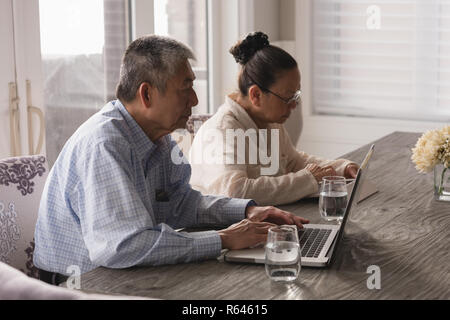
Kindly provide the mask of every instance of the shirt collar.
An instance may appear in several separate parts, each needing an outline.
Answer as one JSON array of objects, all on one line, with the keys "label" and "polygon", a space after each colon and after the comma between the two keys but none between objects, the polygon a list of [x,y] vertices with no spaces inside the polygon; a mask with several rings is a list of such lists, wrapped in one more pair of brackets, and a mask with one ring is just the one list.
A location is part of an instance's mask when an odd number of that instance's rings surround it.
[{"label": "shirt collar", "polygon": [[[254,129],[258,132],[260,130],[256,124],[247,112],[240,104],[235,101],[228,95],[225,98],[226,104],[227,104],[230,111],[235,115],[237,120],[247,129],[253,128]],[[268,134],[270,134],[270,130],[275,129],[280,129],[280,125],[273,123],[269,123],[267,126]],[[263,139],[263,143],[267,143],[265,141],[264,135],[260,137]]]},{"label": "shirt collar", "polygon": [[157,148],[159,143],[153,143],[148,137],[143,130],[121,102],[120,100],[116,100],[111,103],[119,110],[119,111],[127,123],[130,130],[130,140],[135,144],[138,155],[142,160],[146,160],[150,155]]},{"label": "shirt collar", "polygon": [[258,130],[258,128],[256,124],[244,108],[230,97],[231,96],[226,96],[225,99],[230,111],[235,115],[238,121],[242,123],[245,128],[253,128],[257,130]]}]

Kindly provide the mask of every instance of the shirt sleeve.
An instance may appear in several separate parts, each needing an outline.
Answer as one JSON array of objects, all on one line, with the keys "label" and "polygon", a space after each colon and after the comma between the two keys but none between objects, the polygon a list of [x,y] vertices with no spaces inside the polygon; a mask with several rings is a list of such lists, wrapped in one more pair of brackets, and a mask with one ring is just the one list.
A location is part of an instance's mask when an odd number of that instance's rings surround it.
[{"label": "shirt sleeve", "polygon": [[132,152],[131,148],[125,143],[108,141],[95,144],[84,162],[76,165],[83,167],[78,170],[81,174],[76,190],[71,197],[71,204],[78,213],[81,226],[83,239],[88,250],[91,261],[97,265],[114,268],[123,268],[138,265],[158,265],[197,261],[216,257],[220,255],[221,249],[221,239],[216,231],[190,233],[176,232],[172,227],[165,223],[156,224],[155,214],[151,206],[145,205],[138,195],[134,181],[134,171],[130,160]]},{"label": "shirt sleeve", "polygon": [[[250,199],[240,199],[221,196],[204,195],[198,191],[193,189],[189,183],[191,175],[191,167],[187,162],[176,164],[168,159],[166,163],[170,164],[170,181],[175,181],[175,187],[171,191],[171,195],[174,199],[171,206],[170,224],[179,228],[183,227],[202,226],[213,225],[211,226],[229,225],[246,218],[246,208],[255,202]],[[176,148],[175,152],[181,152],[177,144],[171,140],[171,149]]]}]

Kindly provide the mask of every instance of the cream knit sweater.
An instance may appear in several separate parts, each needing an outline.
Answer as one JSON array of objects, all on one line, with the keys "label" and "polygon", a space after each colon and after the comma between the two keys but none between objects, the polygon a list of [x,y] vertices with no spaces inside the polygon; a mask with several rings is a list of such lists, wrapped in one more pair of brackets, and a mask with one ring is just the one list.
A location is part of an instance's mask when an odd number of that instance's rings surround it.
[{"label": "cream knit sweater", "polygon": [[[259,131],[255,123],[243,108],[227,95],[224,103],[213,117],[204,123],[196,134],[191,148],[189,157],[192,168],[192,174],[190,182],[193,188],[205,194],[221,195],[230,197],[252,199],[260,205],[278,205],[294,202],[304,197],[318,192],[318,184],[313,175],[305,168],[307,164],[314,163],[321,166],[332,165],[338,175],[342,175],[346,166],[351,162],[345,159],[327,160],[298,151],[294,147],[284,126],[279,124],[270,124],[267,133],[267,138],[259,136]],[[241,136],[243,132],[254,133],[255,140],[245,139],[245,160],[243,152],[238,150],[237,140],[227,138],[227,133],[233,132],[240,134],[236,129],[242,129]],[[260,150],[267,157],[261,159],[259,154]],[[278,131],[278,140],[276,134],[270,134]],[[272,171],[270,175],[266,175],[268,171]]]}]

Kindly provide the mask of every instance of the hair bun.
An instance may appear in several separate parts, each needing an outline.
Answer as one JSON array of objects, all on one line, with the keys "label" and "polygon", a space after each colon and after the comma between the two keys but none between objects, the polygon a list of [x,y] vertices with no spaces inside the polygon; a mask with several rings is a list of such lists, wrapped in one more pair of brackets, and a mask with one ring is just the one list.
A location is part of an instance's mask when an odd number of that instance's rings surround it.
[{"label": "hair bun", "polygon": [[269,45],[268,36],[262,32],[254,32],[249,34],[248,34],[244,40],[240,41],[230,49],[230,53],[232,54],[236,61],[242,65],[246,64],[255,53],[265,47]]}]

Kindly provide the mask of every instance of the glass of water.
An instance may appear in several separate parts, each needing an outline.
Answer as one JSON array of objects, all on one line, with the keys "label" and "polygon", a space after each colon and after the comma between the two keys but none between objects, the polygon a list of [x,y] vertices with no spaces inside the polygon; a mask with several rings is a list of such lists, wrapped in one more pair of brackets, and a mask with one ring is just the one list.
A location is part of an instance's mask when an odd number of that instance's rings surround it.
[{"label": "glass of water", "polygon": [[319,196],[319,210],[322,217],[327,221],[336,221],[339,225],[342,222],[347,205],[348,201],[348,195],[345,177],[339,176],[327,176],[323,177]]},{"label": "glass of water", "polygon": [[297,227],[294,225],[283,225],[271,227],[268,232],[268,236],[265,248],[265,266],[266,272],[270,279],[275,281],[288,282],[296,280],[301,269],[301,251],[299,243]]}]

